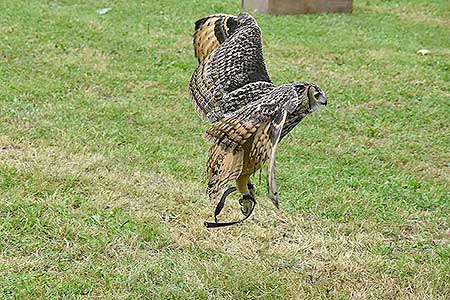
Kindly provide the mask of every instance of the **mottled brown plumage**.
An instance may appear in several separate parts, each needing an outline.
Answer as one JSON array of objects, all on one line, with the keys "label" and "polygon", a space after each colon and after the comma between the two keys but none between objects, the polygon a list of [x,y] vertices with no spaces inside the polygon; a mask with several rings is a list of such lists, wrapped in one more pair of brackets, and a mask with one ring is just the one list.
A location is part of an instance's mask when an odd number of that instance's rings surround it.
[{"label": "mottled brown plumage", "polygon": [[274,178],[275,168],[275,151],[283,133],[287,120],[299,121],[313,110],[317,105],[321,105],[313,95],[319,91],[318,87],[309,83],[298,82],[277,87],[257,101],[249,103],[236,111],[226,115],[223,119],[214,124],[207,132],[207,136],[213,143],[209,156],[207,174],[209,181],[207,193],[214,200],[229,181],[236,180],[238,191],[244,194],[248,193],[246,186],[251,175],[261,168],[264,163],[269,161],[268,181],[270,196],[277,206],[277,192]]},{"label": "mottled brown plumage", "polygon": [[220,14],[205,17],[195,22],[194,45],[195,56],[200,63],[206,59],[212,51],[216,49],[236,28],[237,23],[237,19],[235,16]]},{"label": "mottled brown plumage", "polygon": [[[196,22],[196,32],[194,36],[194,50],[199,60],[199,64],[191,78],[189,89],[192,102],[196,110],[202,118],[211,122],[216,122],[221,119],[232,105],[235,111],[241,104],[235,102],[244,100],[251,101],[250,97],[242,98],[233,96],[232,92],[242,88],[255,94],[259,93],[262,89],[255,87],[244,87],[248,84],[254,83],[258,86],[272,86],[264,61],[262,52],[261,33],[256,21],[249,14],[241,14],[237,17],[219,17],[215,15],[204,18]],[[230,24],[225,34],[211,36],[213,23],[215,28],[226,28],[222,23],[226,21]],[[201,39],[196,37],[203,36],[208,36],[204,44],[198,43]],[[223,107],[224,102],[228,103],[228,108]],[[223,31],[214,29],[214,33]],[[205,58],[204,53],[210,53]]]},{"label": "mottled brown plumage", "polygon": [[[274,204],[278,207],[278,193],[275,180],[275,154],[279,141],[285,136],[307,115],[326,103],[325,93],[315,84],[304,82],[293,82],[289,84],[278,86],[273,85],[267,72],[262,53],[261,32],[254,18],[244,13],[235,17],[227,15],[215,15],[204,18],[196,22],[194,38],[194,48],[199,64],[192,77],[189,86],[191,100],[200,116],[214,125],[207,131],[207,138],[214,144],[210,147],[207,169],[208,184],[207,193],[211,200],[217,199],[229,182],[235,181],[237,190],[244,196],[241,202],[244,215],[248,215],[253,208],[249,209],[249,202],[254,203],[254,188],[249,178],[266,163],[268,163],[268,185],[270,196]],[[216,208],[216,215],[221,211]]]}]

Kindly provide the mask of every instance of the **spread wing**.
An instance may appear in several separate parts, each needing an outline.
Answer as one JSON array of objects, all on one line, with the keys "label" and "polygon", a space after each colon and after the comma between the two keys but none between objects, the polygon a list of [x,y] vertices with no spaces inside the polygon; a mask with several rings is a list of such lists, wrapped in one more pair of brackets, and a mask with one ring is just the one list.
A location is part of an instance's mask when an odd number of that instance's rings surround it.
[{"label": "spread wing", "polygon": [[276,87],[271,83],[262,81],[258,81],[256,82],[250,83],[242,87],[224,95],[223,97],[218,100],[216,104],[212,109],[207,115],[207,117],[210,121],[214,123],[227,116],[251,102],[257,102],[266,96],[269,92]]},{"label": "spread wing", "polygon": [[228,38],[228,36],[234,32],[238,26],[237,17],[223,14],[217,14],[215,15],[210,15],[195,22],[194,45],[194,50],[195,56],[198,60],[199,64],[209,56],[209,54]]},{"label": "spread wing", "polygon": [[[207,173],[209,181],[208,190],[208,195],[216,194],[230,181],[239,177],[242,170],[243,157],[242,148],[245,143],[251,142],[251,149],[247,158],[252,166],[259,166],[269,159],[269,175],[268,179],[269,191],[273,201],[277,206],[277,190],[275,180],[275,153],[287,115],[294,110],[298,106],[297,94],[293,88],[287,85],[276,88],[262,99],[248,104],[231,115],[218,122],[207,131],[207,137],[214,142],[210,152],[208,163]],[[233,158],[226,162],[224,158],[228,155]],[[226,172],[231,169],[234,171],[230,173]]]},{"label": "spread wing", "polygon": [[[221,37],[215,34],[216,30],[214,28],[214,38],[209,39],[211,46],[196,45],[195,49],[201,49],[206,48],[207,50],[198,51],[201,58],[198,66],[191,78],[189,85],[190,97],[198,113],[202,118],[211,122],[215,122],[222,118],[224,114],[232,112],[219,109],[223,103],[223,99],[230,93],[251,83],[262,82],[271,83],[265,64],[262,51],[261,31],[253,17],[247,14],[243,13],[236,18],[236,22],[229,16],[226,22],[232,24],[231,28],[222,31],[227,33]],[[237,105],[230,105],[229,108],[234,109]],[[226,101],[232,101],[236,98],[231,97]],[[249,102],[252,98],[244,98]],[[212,31],[210,24],[208,30]],[[202,24],[208,24],[207,21]],[[223,42],[219,41],[223,38]]]}]

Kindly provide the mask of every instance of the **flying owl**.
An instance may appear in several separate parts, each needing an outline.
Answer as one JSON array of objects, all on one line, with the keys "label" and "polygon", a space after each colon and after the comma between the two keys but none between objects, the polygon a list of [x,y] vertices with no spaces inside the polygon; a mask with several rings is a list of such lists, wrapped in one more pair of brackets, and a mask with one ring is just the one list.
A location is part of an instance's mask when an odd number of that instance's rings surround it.
[{"label": "flying owl", "polygon": [[[210,199],[214,201],[223,193],[216,207],[214,223],[205,223],[207,227],[218,227],[234,224],[243,220],[218,223],[217,216],[221,211],[228,195],[237,190],[243,196],[239,203],[245,220],[251,213],[255,205],[255,189],[249,178],[264,165],[268,162],[268,188],[271,200],[278,208],[278,192],[275,180],[275,154],[278,143],[306,116],[327,103],[326,96],[319,86],[312,83],[297,81],[277,87],[272,83],[265,64],[262,49],[261,31],[254,18],[248,14],[242,13],[237,16],[219,14],[202,18],[195,23],[194,44],[194,51],[199,63],[191,78],[189,85],[190,99],[201,118],[211,123],[212,127],[207,130],[206,136],[213,144],[209,151],[207,170],[208,185],[207,192]],[[236,187],[225,188],[230,181],[235,181]]]}]

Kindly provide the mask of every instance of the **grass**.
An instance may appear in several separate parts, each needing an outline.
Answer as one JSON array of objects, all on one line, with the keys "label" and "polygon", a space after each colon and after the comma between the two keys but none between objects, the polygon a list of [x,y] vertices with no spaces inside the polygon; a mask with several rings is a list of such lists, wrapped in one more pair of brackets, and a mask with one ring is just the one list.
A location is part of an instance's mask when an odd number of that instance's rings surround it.
[{"label": "grass", "polygon": [[[265,56],[271,76],[277,84],[301,79],[316,82],[329,94],[329,104],[326,110],[303,121],[279,147],[277,176],[281,191],[281,211],[275,211],[266,195],[264,180],[257,184],[259,204],[250,221],[236,227],[206,231],[201,222],[212,217],[213,206],[204,195],[206,183],[204,175],[208,145],[202,136],[208,125],[198,119],[187,97],[187,83],[196,65],[191,38],[194,20],[215,12],[239,13],[239,1],[61,1],[4,1],[0,5],[0,299],[410,299],[450,299],[450,125],[450,44],[449,1],[354,1],[353,15],[315,15],[282,17],[255,15],[263,31]],[[96,9],[113,6],[107,15],[96,15]],[[422,47],[432,52],[424,57],[415,53]],[[230,219],[233,209],[225,211]]]}]

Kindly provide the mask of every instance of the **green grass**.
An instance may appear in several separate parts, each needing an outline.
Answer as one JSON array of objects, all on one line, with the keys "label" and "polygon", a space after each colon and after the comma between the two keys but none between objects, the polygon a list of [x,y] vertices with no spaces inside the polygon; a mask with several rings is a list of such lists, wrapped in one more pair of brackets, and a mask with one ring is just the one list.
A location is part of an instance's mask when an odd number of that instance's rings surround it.
[{"label": "green grass", "polygon": [[[198,119],[187,96],[187,83],[197,63],[193,56],[191,36],[195,19],[216,12],[238,14],[240,1],[3,1],[0,5],[0,299],[449,299],[450,293],[450,21],[449,1],[354,1],[353,15],[316,15],[279,17],[255,14],[262,29],[268,70],[276,84],[305,79],[319,84],[328,94],[329,102],[327,109],[304,120],[279,146],[277,179],[281,189],[281,211],[274,210],[266,196],[264,174],[261,184],[256,177],[259,205],[250,220],[236,227],[206,231],[202,221],[212,218],[213,205],[205,197],[206,180],[204,176],[208,144],[202,137],[208,125]],[[109,6],[113,8],[107,15],[96,15],[96,9]],[[415,53],[422,47],[432,52],[424,57]],[[231,219],[234,211],[228,208],[225,214]]]}]

